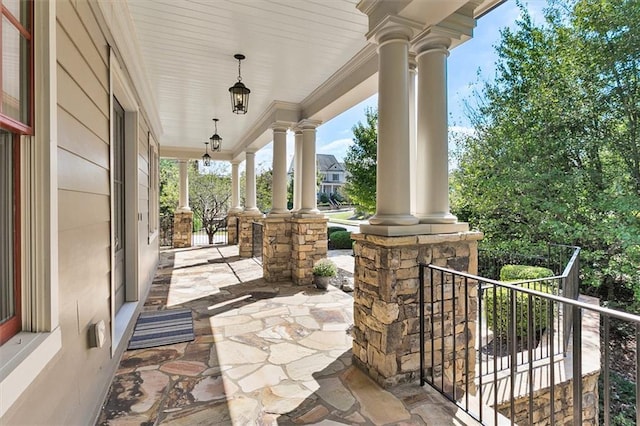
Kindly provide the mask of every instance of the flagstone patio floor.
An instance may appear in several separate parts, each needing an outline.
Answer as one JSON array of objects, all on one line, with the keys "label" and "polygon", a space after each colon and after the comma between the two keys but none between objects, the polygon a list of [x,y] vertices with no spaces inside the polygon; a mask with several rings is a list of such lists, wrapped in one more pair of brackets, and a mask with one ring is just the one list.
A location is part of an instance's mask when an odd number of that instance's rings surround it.
[{"label": "flagstone patio floor", "polygon": [[[161,251],[159,267],[143,310],[188,308],[192,310],[196,337],[194,341],[146,349],[125,351],[98,420],[98,425],[280,425],[307,424],[332,425],[418,425],[477,424],[436,392],[417,383],[407,384],[385,391],[351,363],[353,298],[332,285],[327,292],[308,286],[296,286],[291,283],[268,284],[262,277],[262,267],[253,259],[239,259],[236,246],[211,246]],[[353,273],[353,262],[348,252],[332,253],[344,276]]]}]

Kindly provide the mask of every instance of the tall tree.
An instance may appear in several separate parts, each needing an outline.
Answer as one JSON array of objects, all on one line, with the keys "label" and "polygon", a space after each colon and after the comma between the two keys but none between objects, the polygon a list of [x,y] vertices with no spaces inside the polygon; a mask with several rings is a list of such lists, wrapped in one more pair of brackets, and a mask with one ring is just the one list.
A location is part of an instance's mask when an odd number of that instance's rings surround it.
[{"label": "tall tree", "polygon": [[270,168],[262,171],[256,175],[256,204],[259,210],[265,212],[271,210],[272,206],[272,190],[273,176],[272,169]]},{"label": "tall tree", "polygon": [[377,130],[378,112],[369,107],[365,112],[365,123],[359,122],[352,128],[354,136],[354,143],[349,147],[344,160],[346,169],[349,176],[345,185],[344,190],[347,195],[359,211],[369,214],[374,214],[376,207],[376,183],[377,161]]},{"label": "tall tree", "polygon": [[640,107],[638,86],[640,57],[640,19],[637,0],[557,0],[547,11],[544,25],[536,25],[524,9],[515,29],[502,31],[497,49],[499,57],[495,79],[487,83],[471,118],[476,132],[462,141],[458,170],[454,172],[452,206],[460,218],[472,222],[485,232],[486,245],[521,249],[545,242],[577,244],[584,248],[585,282],[610,287],[622,284],[632,287],[640,301],[640,273],[619,273],[635,261],[640,261],[637,248],[640,241],[640,194],[637,180],[640,148],[636,124]]},{"label": "tall tree", "polygon": [[190,204],[195,216],[201,221],[203,227],[207,233],[209,240],[209,244],[213,244],[215,233],[226,225],[225,217],[228,210],[231,196],[231,179],[227,174],[223,174],[221,170],[214,167],[211,173],[200,174],[197,169],[190,170],[189,192]]},{"label": "tall tree", "polygon": [[160,206],[160,215],[163,216],[169,214],[173,214],[178,205],[179,197],[179,171],[175,160],[161,159],[159,164],[160,170],[159,176],[160,192],[159,202]]}]

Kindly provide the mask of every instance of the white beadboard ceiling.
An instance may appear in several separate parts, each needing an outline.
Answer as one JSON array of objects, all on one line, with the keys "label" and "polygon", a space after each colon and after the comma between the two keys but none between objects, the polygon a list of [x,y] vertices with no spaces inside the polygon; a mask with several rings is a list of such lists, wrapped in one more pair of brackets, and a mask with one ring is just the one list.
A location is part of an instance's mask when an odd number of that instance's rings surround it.
[{"label": "white beadboard ceiling", "polygon": [[[219,118],[218,133],[223,139],[223,153],[227,159],[238,149],[241,140],[274,101],[300,103],[367,45],[368,19],[355,7],[359,0],[129,0],[128,4],[134,25],[143,61],[156,102],[163,130],[161,147],[204,151],[204,142],[214,133],[212,118]],[[242,63],[242,80],[251,91],[248,115],[232,114],[228,88],[237,81],[237,62],[232,56],[240,52],[247,57]],[[442,8],[455,10],[467,0],[414,0],[432,6],[442,12]],[[485,0],[484,3],[497,3],[497,0]]]},{"label": "white beadboard ceiling", "polygon": [[[223,151],[233,151],[241,137],[274,100],[298,103],[302,100],[366,45],[367,18],[355,8],[356,0],[130,0],[129,5],[145,64],[155,96],[164,133],[161,139],[162,146],[201,148],[204,152],[204,142],[214,133],[212,118],[219,118],[218,132],[223,139]],[[240,52],[248,58],[242,62],[242,81],[251,89],[249,111],[246,115],[232,114],[228,89],[237,79],[237,62],[232,56]]]}]

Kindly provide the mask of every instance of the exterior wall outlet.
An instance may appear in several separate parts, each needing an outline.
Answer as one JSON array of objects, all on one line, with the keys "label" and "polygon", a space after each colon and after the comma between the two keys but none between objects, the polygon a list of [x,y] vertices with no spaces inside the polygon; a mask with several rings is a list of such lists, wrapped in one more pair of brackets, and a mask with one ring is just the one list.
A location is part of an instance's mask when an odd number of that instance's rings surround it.
[{"label": "exterior wall outlet", "polygon": [[93,348],[93,347],[100,348],[104,345],[105,339],[105,334],[106,328],[105,323],[102,319],[98,322],[90,325],[89,330],[89,346]]}]

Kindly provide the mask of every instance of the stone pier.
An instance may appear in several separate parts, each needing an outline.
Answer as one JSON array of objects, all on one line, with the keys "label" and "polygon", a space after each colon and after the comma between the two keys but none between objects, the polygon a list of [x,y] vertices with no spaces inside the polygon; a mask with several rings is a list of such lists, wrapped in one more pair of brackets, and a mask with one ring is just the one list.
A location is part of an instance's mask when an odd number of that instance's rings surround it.
[{"label": "stone pier", "polygon": [[237,245],[238,243],[239,218],[238,217],[239,213],[229,212],[227,216],[227,224],[228,240],[228,244],[233,245]]},{"label": "stone pier", "polygon": [[[419,376],[420,357],[419,314],[419,263],[433,264],[473,274],[477,273],[477,241],[483,237],[481,232],[461,232],[449,234],[400,236],[382,236],[367,234],[352,234],[355,244],[354,338],[353,345],[354,362],[382,386],[390,387],[400,383],[417,380]],[[467,294],[469,299],[470,318],[463,318],[464,312],[447,313],[444,340],[437,331],[437,342],[445,341],[445,348],[451,350],[450,354],[445,353],[444,366],[439,356],[434,359],[434,375],[444,374],[446,378],[453,377],[453,341],[456,340],[457,360],[465,359],[465,349],[470,355],[469,375],[472,383],[475,366],[474,338],[476,326],[477,292],[469,286]],[[440,295],[443,284],[435,280],[432,284],[426,280],[425,287],[426,294],[431,294],[431,284],[435,286],[435,294]],[[461,383],[465,380],[464,365],[456,368],[456,382]],[[445,301],[453,295],[451,283],[444,283],[445,305],[452,306]],[[426,365],[431,366],[431,345],[427,344]],[[464,294],[464,289],[457,288],[455,292],[457,298]],[[452,327],[451,315],[455,315],[456,327]],[[426,334],[426,342],[431,342],[431,336]],[[465,305],[458,301],[459,306]]]},{"label": "stone pier", "polygon": [[322,258],[326,258],[328,249],[327,226],[328,219],[321,216],[310,218],[291,218],[291,239],[292,243],[291,262],[291,276],[294,284],[301,285],[308,285],[312,283],[313,279],[312,269],[315,263]]},{"label": "stone pier", "polygon": [[174,213],[173,238],[172,244],[174,248],[184,248],[192,246],[193,211],[184,211]]},{"label": "stone pier", "polygon": [[287,281],[291,280],[291,254],[292,250],[291,237],[291,217],[268,217],[264,219],[263,238],[263,259],[262,259],[264,279],[268,282],[272,282]]},{"label": "stone pier", "polygon": [[238,215],[238,236],[239,256],[245,258],[249,258],[253,256],[253,231],[252,226],[253,222],[263,222],[264,218],[260,212],[245,212]]}]

